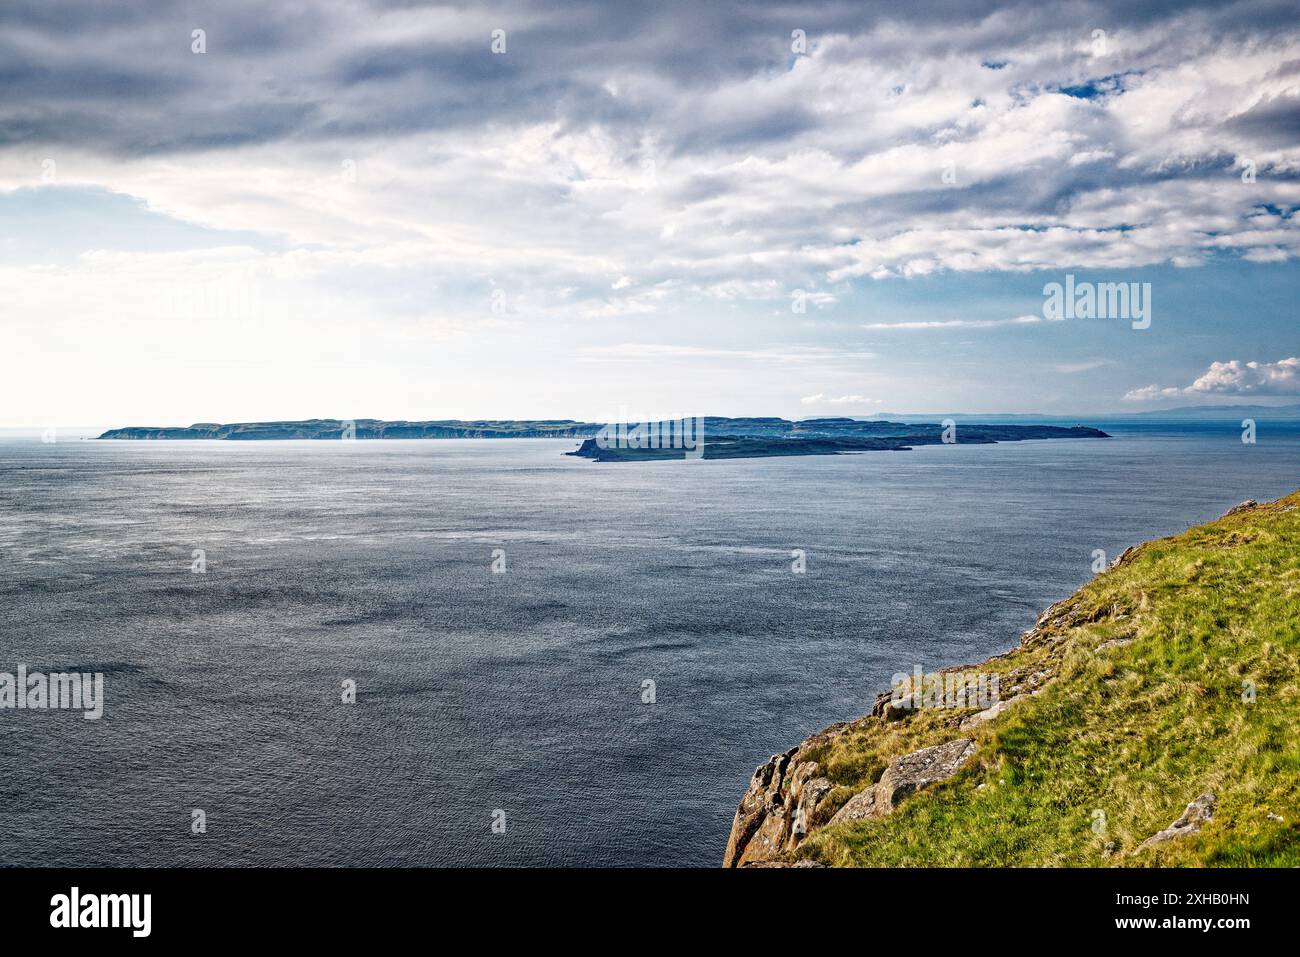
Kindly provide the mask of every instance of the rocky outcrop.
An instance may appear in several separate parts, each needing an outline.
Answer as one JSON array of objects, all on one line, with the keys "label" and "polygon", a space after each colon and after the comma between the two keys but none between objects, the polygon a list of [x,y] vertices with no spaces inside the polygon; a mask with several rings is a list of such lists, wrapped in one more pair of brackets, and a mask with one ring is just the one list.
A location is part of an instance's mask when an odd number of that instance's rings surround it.
[{"label": "rocky outcrop", "polygon": [[1259,502],[1253,499],[1248,499],[1225,512],[1223,517],[1228,517],[1252,510],[1259,507]]},{"label": "rocky outcrop", "polygon": [[1216,795],[1212,792],[1205,792],[1188,804],[1183,814],[1168,827],[1158,832],[1142,843],[1141,848],[1153,846],[1172,839],[1195,833],[1200,830],[1202,824],[1212,819],[1216,802]]},{"label": "rocky outcrop", "polygon": [[928,786],[951,778],[968,762],[976,750],[974,742],[968,739],[958,739],[919,750],[893,761],[882,775],[879,781],[853,796],[830,820],[831,824],[887,815],[893,811],[899,801],[909,794]]},{"label": "rocky outcrop", "polygon": [[793,849],[810,832],[818,805],[832,789],[831,782],[821,775],[818,762],[806,759],[809,752],[827,743],[848,726],[842,724],[831,727],[783,754],[776,755],[755,770],[749,786],[736,811],[724,858],[724,867],[734,867],[770,860],[785,851]]},{"label": "rocky outcrop", "polygon": [[[753,866],[771,861],[784,853],[795,849],[815,827],[819,809],[833,788],[815,760],[800,760],[807,753],[826,744],[852,725],[837,725],[757,768],[735,814],[723,862],[724,867]],[[829,820],[830,824],[888,815],[909,794],[952,777],[975,755],[976,747],[971,739],[960,738],[910,753],[891,762],[878,781],[851,797]]]},{"label": "rocky outcrop", "polygon": [[[834,725],[758,767],[735,813],[724,856],[724,867],[756,866],[761,863],[778,863],[821,826],[887,815],[911,793],[952,777],[975,755],[974,740],[963,736],[915,751],[893,760],[876,781],[858,791],[832,813],[835,787],[815,756],[846,733],[873,725],[878,727],[908,720],[926,708],[925,690],[902,686],[877,694],[870,715],[854,722]],[[1052,669],[1026,665],[1010,668],[999,666],[1001,692],[1007,695],[983,710],[959,709],[948,725],[954,732],[977,728],[1039,692],[1056,675]],[[1117,612],[1115,608],[1087,609],[1072,599],[1052,605],[1022,638],[1021,647],[1054,641],[1054,629],[1083,621],[1095,621]],[[1015,649],[978,665],[944,668],[936,674],[987,671],[987,666],[1015,654]]]},{"label": "rocky outcrop", "polygon": [[[1261,865],[1286,866],[1296,862],[1293,788],[1270,779],[1274,755],[1261,753],[1257,725],[1231,710],[1239,693],[1267,676],[1271,707],[1296,709],[1296,675],[1279,636],[1297,634],[1296,615],[1277,600],[1279,582],[1292,582],[1300,568],[1300,491],[1271,503],[1244,502],[1214,522],[1131,548],[1067,599],[1048,606],[1016,647],[976,665],[896,674],[894,687],[873,697],[870,715],[831,729],[760,767],[735,816],[725,863],[741,867],[811,860],[831,866],[879,867],[931,862],[937,866],[973,866],[995,860],[1008,866],[1113,866],[1174,863],[1208,866],[1239,858],[1243,847],[1259,847]],[[1152,763],[1145,741],[1163,741],[1171,727],[1180,728],[1178,767]],[[1151,819],[1151,794],[1171,800],[1195,796],[1180,814]],[[1187,622],[1213,621],[1205,640],[1186,647]],[[1024,829],[1024,841],[985,831],[990,820]],[[1179,668],[1157,666],[1177,654]]]},{"label": "rocky outcrop", "polygon": [[[723,865],[733,867],[792,860],[792,851],[820,827],[888,815],[910,794],[955,776],[976,754],[977,744],[969,735],[1040,693],[1056,677],[1060,664],[1052,652],[1070,631],[1083,625],[1124,619],[1128,611],[1116,604],[1094,605],[1078,594],[1049,606],[1022,637],[1019,646],[976,665],[949,667],[922,677],[918,688],[916,678],[876,695],[870,715],[851,723],[835,725],[757,768],[734,816]],[[872,733],[899,727],[927,709],[943,678],[954,673],[979,674],[996,671],[995,698],[988,707],[956,708],[942,726],[951,729],[951,739],[893,759],[878,778],[837,806],[844,794],[820,764],[820,754],[844,734],[864,730]],[[1129,564],[1145,547],[1141,545],[1127,549],[1111,566]],[[1015,656],[1028,649],[1048,649],[1048,655],[1030,656],[1021,664]],[[1107,648],[1127,643],[1127,638],[1102,645]]]}]

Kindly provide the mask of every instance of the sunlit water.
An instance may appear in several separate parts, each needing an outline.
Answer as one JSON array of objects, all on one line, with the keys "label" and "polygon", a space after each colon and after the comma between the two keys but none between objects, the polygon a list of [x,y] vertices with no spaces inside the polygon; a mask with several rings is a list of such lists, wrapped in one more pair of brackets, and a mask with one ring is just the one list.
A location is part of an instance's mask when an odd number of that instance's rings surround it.
[{"label": "sunlit water", "polygon": [[[519,864],[718,865],[735,805],[755,765],[829,723],[862,715],[894,672],[976,661],[1013,645],[1042,609],[1089,578],[1095,548],[1116,556],[1127,545],[1212,518],[1246,497],[1273,498],[1300,487],[1300,433],[1266,429],[1250,447],[1230,425],[1173,432],[1113,428],[1115,439],[944,447],[838,457],[600,465],[562,455],[577,442],[542,440],[299,443],[0,441],[0,669],[103,671],[107,703],[99,722],[61,711],[0,711],[0,861],[5,864],[478,865]],[[807,573],[792,574],[792,549],[806,550]],[[206,811],[207,833],[191,833],[192,810]],[[341,702],[344,680],[356,681],[357,703]],[[191,572],[194,549],[206,553],[206,574]],[[492,573],[493,549],[505,550],[505,573]],[[505,834],[491,831],[494,810],[505,810]],[[656,703],[643,703],[645,680],[654,681]]]}]

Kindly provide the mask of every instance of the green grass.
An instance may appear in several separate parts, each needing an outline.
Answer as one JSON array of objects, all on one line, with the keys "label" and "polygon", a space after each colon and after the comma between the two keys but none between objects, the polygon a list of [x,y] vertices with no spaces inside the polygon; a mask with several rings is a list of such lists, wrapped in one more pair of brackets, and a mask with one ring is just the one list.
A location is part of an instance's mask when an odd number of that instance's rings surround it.
[{"label": "green grass", "polygon": [[[1003,697],[1020,675],[1048,668],[1056,675],[1043,690],[972,733],[954,727],[964,712],[923,710],[890,726],[866,718],[814,755],[837,788],[819,808],[814,823],[824,821],[855,792],[875,780],[892,757],[961,735],[974,736],[979,749],[974,760],[951,781],[907,799],[891,817],[817,829],[795,854],[840,866],[1300,866],[1300,492],[1286,498],[1143,546],[1123,563],[1096,577],[1063,606],[1063,621],[1055,617],[1017,651],[978,668],[1001,673]],[[1198,833],[1139,850],[1140,842],[1170,824],[1204,790],[1218,795],[1215,817]],[[1099,650],[1098,645],[1116,637],[1132,643]],[[1254,703],[1242,699],[1247,681],[1255,687]],[[1105,827],[1094,831],[1094,812],[1104,813]]]}]

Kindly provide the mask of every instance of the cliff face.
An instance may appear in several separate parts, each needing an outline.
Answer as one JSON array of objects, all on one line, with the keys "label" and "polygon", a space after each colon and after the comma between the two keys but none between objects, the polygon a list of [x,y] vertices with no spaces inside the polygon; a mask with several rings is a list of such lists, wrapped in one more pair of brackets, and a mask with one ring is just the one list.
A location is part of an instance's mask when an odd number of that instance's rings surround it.
[{"label": "cliff face", "polygon": [[723,866],[920,866],[1300,864],[1300,748],[1293,729],[1300,720],[1300,492],[1272,504],[1243,503],[1218,521],[1130,549],[1071,597],[1050,607],[1013,650],[977,664],[917,676],[877,696],[870,716],[832,726],[758,767],[736,810]]},{"label": "cliff face", "polygon": [[[1054,675],[1041,661],[1008,672],[1011,695],[980,709],[954,709],[946,725],[954,731],[953,738],[897,756],[885,766],[878,778],[849,794],[831,782],[818,761],[838,745],[853,748],[862,739],[883,736],[893,723],[909,720],[913,713],[930,708],[945,709],[944,686],[967,688],[969,683],[954,678],[996,673],[994,668],[1014,660],[1015,652],[972,666],[948,668],[878,694],[870,715],[854,722],[834,724],[757,768],[736,811],[723,860],[724,868],[776,862],[798,848],[811,832],[825,825],[886,816],[909,794],[953,777],[975,753],[975,742],[960,734],[1000,715],[1028,695],[1036,694]],[[1069,600],[1052,606],[1022,638],[1021,648],[1047,641],[1044,626],[1066,620],[1079,613]],[[1132,549],[1120,560],[1131,557]]]}]

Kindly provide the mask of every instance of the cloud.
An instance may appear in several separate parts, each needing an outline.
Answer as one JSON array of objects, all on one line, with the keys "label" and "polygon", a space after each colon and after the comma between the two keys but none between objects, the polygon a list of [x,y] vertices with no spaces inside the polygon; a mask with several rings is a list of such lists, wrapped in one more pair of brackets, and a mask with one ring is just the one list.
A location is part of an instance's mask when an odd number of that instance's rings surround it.
[{"label": "cloud", "polygon": [[1212,363],[1209,369],[1190,386],[1188,391],[1195,393],[1208,393],[1230,395],[1300,395],[1300,357],[1288,357],[1275,362],[1242,362],[1238,360]]},{"label": "cloud", "polygon": [[847,359],[867,359],[876,357],[876,352],[850,351],[820,347],[796,347],[781,349],[726,349],[667,344],[626,343],[617,345],[588,347],[582,351],[587,361],[651,361],[709,359],[733,359],[777,363],[831,362]]},{"label": "cloud", "polygon": [[924,321],[907,321],[891,323],[871,323],[861,325],[863,329],[883,331],[896,331],[950,329],[990,328],[1017,325],[1031,325],[1051,321],[1040,315],[1029,314],[1008,319],[990,320],[946,320]]},{"label": "cloud", "polygon": [[1052,366],[1053,370],[1062,374],[1075,374],[1096,369],[1115,365],[1115,360],[1084,360],[1079,362],[1067,363],[1059,363]]},{"label": "cloud", "polygon": [[[920,1],[883,19],[853,3],[790,7],[718,2],[538,4],[507,0],[490,8],[419,8],[403,2],[198,3],[71,0],[57,19],[40,0],[12,0],[0,7],[0,53],[7,96],[0,103],[0,190],[38,183],[44,158],[57,162],[58,183],[111,188],[182,220],[218,229],[251,229],[299,247],[301,260],[348,252],[390,271],[508,272],[542,290],[588,285],[594,319],[614,313],[603,293],[676,281],[679,300],[720,290],[804,290],[818,306],[832,302],[826,287],[853,279],[1075,267],[1117,268],[1206,262],[1217,255],[1278,263],[1300,258],[1300,144],[1296,90],[1300,32],[1278,4],[1242,11],[1208,4],[1134,5],[1093,0],[1051,12],[1032,2],[963,5]],[[789,37],[794,24],[811,40],[809,55],[793,56]],[[1097,23],[1108,25],[1108,50],[1099,57],[1090,40]],[[488,40],[497,27],[507,31],[507,52],[494,56]],[[1289,212],[1264,226],[1254,216],[1261,204]],[[191,31],[207,30],[207,53],[191,53]],[[1249,187],[1238,176],[1248,158],[1259,174]],[[339,178],[350,161],[356,181]]]},{"label": "cloud", "polygon": [[[1028,272],[1246,263],[1261,285],[1300,262],[1299,26],[1287,4],[1084,0],[1051,8],[1030,0],[968,3],[916,0],[883,14],[866,4],[587,0],[430,6],[399,0],[226,0],[5,1],[0,8],[0,195],[0,289],[9,353],[26,376],[0,384],[0,407],[25,406],[39,423],[55,401],[31,386],[62,381],[55,356],[79,350],[100,360],[78,372],[86,395],[107,393],[102,375],[140,380],[193,354],[260,363],[333,386],[345,361],[355,390],[390,388],[376,357],[413,363],[391,412],[401,417],[430,393],[416,366],[436,364],[442,378],[493,369],[501,388],[460,390],[481,403],[527,389],[516,411],[532,415],[538,396],[576,408],[584,390],[636,391],[633,362],[669,365],[658,386],[710,395],[787,395],[786,372],[815,370],[817,385],[860,382],[866,347],[834,338],[860,316],[879,318],[937,276],[1010,275],[987,301],[921,321],[870,322],[851,333],[892,345],[987,329],[987,340],[1048,328],[1014,292],[1038,287]],[[900,356],[887,395],[960,388],[952,357]],[[222,285],[234,270],[262,292],[263,326],[223,323]],[[195,290],[194,321],[154,330],[159,288],[169,304]],[[310,415],[301,381],[262,374],[246,402],[280,387]],[[1013,350],[965,367],[990,391]],[[299,359],[296,342],[321,325],[311,347],[324,372]],[[790,50],[794,28],[807,31],[808,55]],[[506,53],[491,52],[492,30],[507,31]],[[206,54],[191,53],[193,30],[206,30]],[[52,214],[75,201],[99,215]],[[1104,56],[1091,47],[1096,28],[1109,36]]]},{"label": "cloud", "polygon": [[1154,384],[1128,391],[1122,398],[1126,401],[1148,401],[1165,398],[1175,398],[1184,394],[1184,390],[1177,388],[1162,388]]},{"label": "cloud", "polygon": [[869,398],[865,396],[854,394],[835,397],[828,396],[822,393],[818,393],[813,395],[805,396],[800,399],[801,403],[805,405],[851,405],[855,406],[877,404],[881,404],[883,400]]},{"label": "cloud", "polygon": [[1146,401],[1162,398],[1208,395],[1241,396],[1289,396],[1300,395],[1300,357],[1289,357],[1273,362],[1241,361],[1213,362],[1207,371],[1186,388],[1147,386],[1126,393],[1124,399],[1132,401]]}]

